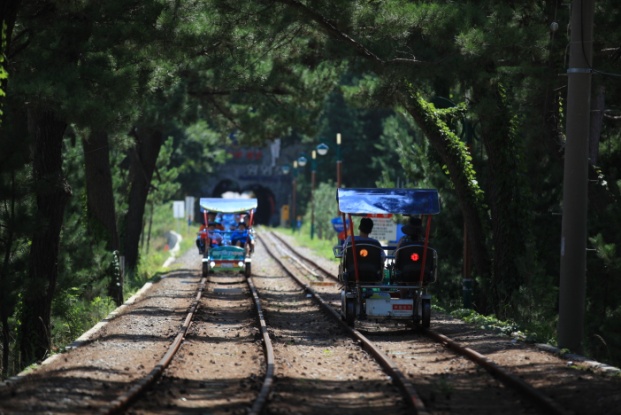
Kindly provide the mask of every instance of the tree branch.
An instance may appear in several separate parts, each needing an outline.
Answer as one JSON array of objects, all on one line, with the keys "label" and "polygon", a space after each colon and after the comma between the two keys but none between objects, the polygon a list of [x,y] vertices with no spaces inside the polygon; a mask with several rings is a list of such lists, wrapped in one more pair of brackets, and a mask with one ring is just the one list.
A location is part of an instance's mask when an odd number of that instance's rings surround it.
[{"label": "tree branch", "polygon": [[291,92],[283,88],[264,89],[260,88],[255,88],[225,89],[215,89],[205,88],[205,89],[189,91],[188,92],[190,95],[198,97],[204,97],[218,95],[222,96],[229,95],[239,93],[256,93],[268,95],[291,95]]},{"label": "tree branch", "polygon": [[316,22],[331,36],[348,44],[363,55],[364,57],[382,65],[391,64],[399,64],[404,63],[409,64],[420,63],[422,62],[415,59],[410,59],[398,58],[386,61],[382,59],[377,55],[362,44],[341,30],[327,18],[311,9],[305,5],[296,0],[276,0],[279,2],[289,6],[299,11],[305,16]]}]

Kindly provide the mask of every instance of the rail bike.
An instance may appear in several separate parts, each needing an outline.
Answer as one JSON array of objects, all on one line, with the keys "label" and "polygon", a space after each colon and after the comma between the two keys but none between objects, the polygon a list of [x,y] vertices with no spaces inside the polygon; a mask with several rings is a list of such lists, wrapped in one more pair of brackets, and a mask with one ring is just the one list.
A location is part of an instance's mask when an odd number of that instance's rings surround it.
[{"label": "rail bike", "polygon": [[237,198],[233,199],[217,198],[200,198],[200,209],[204,219],[204,224],[198,235],[197,244],[202,255],[202,274],[206,277],[208,273],[225,272],[242,273],[249,277],[251,273],[254,233],[252,225],[257,205],[257,198]]},{"label": "rail bike", "polygon": [[[440,204],[437,189],[395,189],[385,188],[363,189],[350,189],[338,188],[337,193],[337,202],[344,226],[345,235],[350,235],[343,243],[334,247],[334,255],[340,259],[338,279],[342,285],[341,298],[341,313],[347,324],[353,326],[356,320],[396,320],[412,323],[415,328],[422,327],[429,328],[431,318],[431,296],[428,292],[428,286],[437,280],[437,251],[429,246],[429,233],[432,215],[440,213]],[[376,240],[372,243],[366,238],[355,237],[353,217],[367,217],[394,214],[421,218],[421,223],[427,222],[424,228],[424,237],[420,241],[403,243],[396,246],[384,245]]]}]

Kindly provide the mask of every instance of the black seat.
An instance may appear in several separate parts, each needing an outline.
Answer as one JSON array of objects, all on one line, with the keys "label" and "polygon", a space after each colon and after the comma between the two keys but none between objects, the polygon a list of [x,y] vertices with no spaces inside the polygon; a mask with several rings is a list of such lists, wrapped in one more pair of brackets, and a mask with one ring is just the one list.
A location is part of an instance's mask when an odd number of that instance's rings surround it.
[{"label": "black seat", "polygon": [[[355,247],[359,276],[359,282],[364,284],[373,283],[380,283],[383,279],[384,275],[383,270],[383,261],[382,248],[380,244],[360,243],[356,243]],[[355,275],[354,250],[350,244],[344,248],[345,252],[343,279],[348,283],[355,283],[356,278]]]},{"label": "black seat", "polygon": [[[419,284],[424,253],[425,249],[423,245],[417,244],[413,244],[400,247],[395,252],[395,259],[392,278],[392,282],[396,284],[403,285]],[[437,253],[435,249],[427,247],[427,254],[425,260],[425,268],[423,280],[423,284],[435,283],[436,275]]]}]

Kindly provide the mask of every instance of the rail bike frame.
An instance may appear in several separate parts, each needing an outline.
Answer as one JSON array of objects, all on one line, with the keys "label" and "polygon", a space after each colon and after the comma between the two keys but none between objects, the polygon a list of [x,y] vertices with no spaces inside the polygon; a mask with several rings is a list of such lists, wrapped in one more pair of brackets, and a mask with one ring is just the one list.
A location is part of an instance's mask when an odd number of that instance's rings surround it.
[{"label": "rail bike frame", "polygon": [[205,248],[202,260],[202,275],[205,276],[210,273],[219,272],[233,272],[244,273],[248,278],[251,274],[252,258],[252,253],[249,247],[250,237],[253,232],[252,224],[257,206],[257,199],[253,198],[238,198],[234,199],[214,198],[200,198],[200,209],[203,214],[203,218],[206,227],[208,224],[208,213],[219,213],[244,214],[248,216],[246,223],[248,235],[244,246],[240,247],[231,245],[230,237],[231,231],[219,231],[223,237],[223,245],[210,247],[209,241],[205,241]]},{"label": "rail bike frame", "polygon": [[[432,216],[440,213],[440,204],[437,189],[401,189],[379,188],[367,189],[337,189],[337,202],[344,226],[345,234],[351,237],[351,246],[334,246],[335,257],[340,258],[339,273],[339,280],[342,284],[341,297],[341,311],[343,319],[352,327],[356,320],[399,320],[413,323],[414,327],[429,327],[431,316],[431,296],[427,291],[429,284],[435,282],[437,275],[437,252],[429,246],[429,235]],[[371,246],[355,240],[352,216],[365,216],[377,214],[421,215],[425,228],[424,242],[410,244],[396,252],[396,246],[381,245],[387,257],[381,267],[381,278],[368,278],[360,271],[369,265],[365,262],[370,256]]]}]

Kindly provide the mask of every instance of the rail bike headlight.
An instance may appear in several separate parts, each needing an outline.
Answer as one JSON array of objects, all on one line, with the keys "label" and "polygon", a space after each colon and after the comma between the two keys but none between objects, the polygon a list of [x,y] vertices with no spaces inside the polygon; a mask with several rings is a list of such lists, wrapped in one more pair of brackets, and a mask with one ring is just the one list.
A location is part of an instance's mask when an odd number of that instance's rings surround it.
[{"label": "rail bike headlight", "polygon": [[215,268],[216,264],[215,261],[211,261],[209,264],[211,268]]},{"label": "rail bike headlight", "polygon": [[244,263],[243,261],[239,261],[237,265],[239,267],[244,267]]}]

